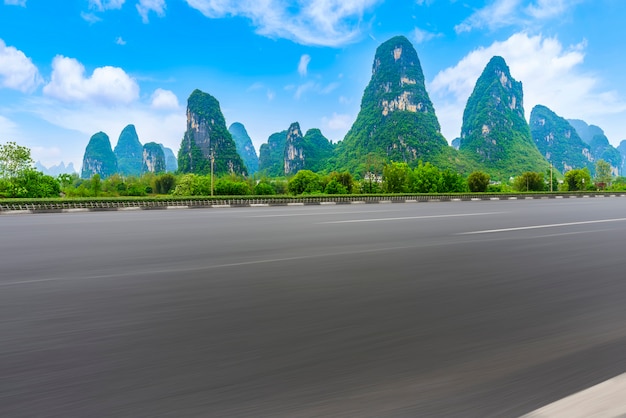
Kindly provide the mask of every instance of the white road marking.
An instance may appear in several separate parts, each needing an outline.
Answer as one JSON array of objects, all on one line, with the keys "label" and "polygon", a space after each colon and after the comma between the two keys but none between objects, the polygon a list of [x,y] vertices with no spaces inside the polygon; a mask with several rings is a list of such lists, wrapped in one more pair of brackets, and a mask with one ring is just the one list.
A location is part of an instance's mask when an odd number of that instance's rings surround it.
[{"label": "white road marking", "polygon": [[406,220],[429,219],[440,218],[463,217],[492,215],[504,213],[505,212],[489,212],[485,213],[470,213],[462,214],[440,215],[432,215],[418,216],[406,217],[384,218],[357,219],[334,221],[322,222],[319,224],[333,224],[352,223],[375,222]]},{"label": "white road marking", "polygon": [[560,400],[523,416],[522,418],[585,418],[589,417],[600,418],[614,418],[626,416],[626,374],[622,374],[592,387]]},{"label": "white road marking", "polygon": [[467,232],[463,233],[459,233],[458,235],[470,235],[485,234],[505,232],[527,230],[550,228],[563,227],[568,226],[583,225],[603,223],[620,222],[626,221],[626,218],[617,218],[613,219],[609,219],[586,221],[564,223],[556,224],[534,225],[533,226],[517,227],[498,229],[487,230]]}]

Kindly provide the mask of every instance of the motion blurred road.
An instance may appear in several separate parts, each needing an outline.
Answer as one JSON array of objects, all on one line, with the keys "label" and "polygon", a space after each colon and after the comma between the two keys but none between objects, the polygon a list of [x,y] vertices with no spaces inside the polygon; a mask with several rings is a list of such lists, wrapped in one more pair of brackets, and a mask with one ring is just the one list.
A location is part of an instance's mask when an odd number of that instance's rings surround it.
[{"label": "motion blurred road", "polygon": [[177,210],[0,216],[0,417],[185,417],[236,416],[263,417],[412,417],[416,416],[503,417],[521,415],[626,371],[626,198],[610,198]]}]

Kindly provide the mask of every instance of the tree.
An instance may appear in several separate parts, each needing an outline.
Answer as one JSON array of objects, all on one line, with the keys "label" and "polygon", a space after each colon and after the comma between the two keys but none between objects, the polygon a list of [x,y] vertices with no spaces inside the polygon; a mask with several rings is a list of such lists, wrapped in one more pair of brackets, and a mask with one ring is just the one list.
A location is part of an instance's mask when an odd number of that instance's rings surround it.
[{"label": "tree", "polygon": [[471,192],[480,193],[485,192],[489,185],[490,180],[490,176],[486,173],[479,171],[475,171],[469,175],[467,180],[468,186]]},{"label": "tree", "polygon": [[307,193],[322,193],[322,186],[318,175],[310,170],[300,170],[296,175],[289,180],[288,185],[288,189],[290,193],[297,195]]},{"label": "tree", "polygon": [[418,193],[437,193],[441,191],[442,185],[442,180],[441,173],[438,168],[428,162],[424,163],[420,161],[417,167],[414,169],[410,188],[411,192]]},{"label": "tree", "polygon": [[8,142],[4,145],[0,144],[0,178],[13,179],[18,177],[26,172],[27,170],[32,169],[33,162],[30,149],[19,145],[14,142]]},{"label": "tree", "polygon": [[386,164],[383,169],[383,190],[387,193],[404,193],[408,192],[412,172],[406,163],[391,162],[390,164]]},{"label": "tree", "polygon": [[589,170],[586,168],[580,169],[571,170],[566,173],[564,182],[568,191],[580,191],[585,190],[592,185],[591,182],[591,176]]},{"label": "tree", "polygon": [[601,188],[609,187],[612,181],[612,172],[610,164],[604,160],[601,159],[596,162],[595,168],[596,174],[595,178],[598,185]]},{"label": "tree", "polygon": [[543,175],[542,173],[532,172],[526,172],[521,175],[516,177],[514,181],[514,186],[517,191],[544,191],[546,186],[544,182]]}]

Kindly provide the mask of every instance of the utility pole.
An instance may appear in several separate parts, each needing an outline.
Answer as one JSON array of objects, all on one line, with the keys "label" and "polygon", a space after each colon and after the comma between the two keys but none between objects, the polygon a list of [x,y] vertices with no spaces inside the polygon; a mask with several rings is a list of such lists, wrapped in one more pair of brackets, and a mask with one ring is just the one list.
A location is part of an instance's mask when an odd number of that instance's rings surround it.
[{"label": "utility pole", "polygon": [[211,151],[210,157],[211,165],[211,195],[213,198],[214,194],[214,164],[215,156],[214,151]]}]

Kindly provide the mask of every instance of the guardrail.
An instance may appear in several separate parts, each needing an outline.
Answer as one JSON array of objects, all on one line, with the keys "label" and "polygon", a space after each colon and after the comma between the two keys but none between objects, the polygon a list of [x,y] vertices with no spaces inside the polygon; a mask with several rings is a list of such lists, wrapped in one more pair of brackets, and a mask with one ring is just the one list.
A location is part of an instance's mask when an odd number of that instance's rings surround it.
[{"label": "guardrail", "polygon": [[414,194],[392,195],[359,195],[288,197],[262,197],[254,196],[207,198],[209,197],[175,198],[119,199],[109,198],[86,200],[43,199],[24,200],[10,199],[0,200],[0,213],[45,213],[91,211],[124,210],[138,210],[192,208],[244,207],[267,206],[346,204],[401,203],[468,201],[540,199],[586,198],[603,197],[626,197],[626,193],[594,192],[576,192],[569,193],[484,194],[468,193],[458,194]]}]

